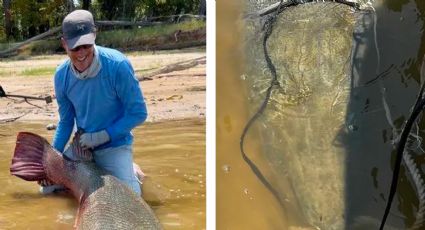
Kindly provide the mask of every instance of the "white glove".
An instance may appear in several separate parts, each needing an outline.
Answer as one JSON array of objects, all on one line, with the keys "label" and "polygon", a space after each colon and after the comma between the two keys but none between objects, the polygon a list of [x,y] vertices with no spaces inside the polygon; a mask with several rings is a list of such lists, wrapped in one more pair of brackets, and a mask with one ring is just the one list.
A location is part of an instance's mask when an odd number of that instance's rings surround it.
[{"label": "white glove", "polygon": [[102,130],[102,131],[91,133],[83,133],[80,138],[80,142],[79,140],[80,146],[84,149],[91,149],[110,141],[110,138],[106,130]]}]

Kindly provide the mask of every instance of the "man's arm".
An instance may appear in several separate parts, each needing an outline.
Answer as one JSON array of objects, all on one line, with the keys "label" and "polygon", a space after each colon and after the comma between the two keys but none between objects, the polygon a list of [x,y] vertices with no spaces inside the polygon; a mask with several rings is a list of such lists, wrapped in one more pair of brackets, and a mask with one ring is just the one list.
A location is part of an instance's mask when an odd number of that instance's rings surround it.
[{"label": "man's arm", "polygon": [[123,104],[125,111],[124,116],[118,120],[111,126],[106,129],[107,132],[111,140],[113,141],[120,138],[124,136],[129,132],[135,127],[145,121],[147,117],[147,109],[139,83],[134,74],[134,72],[132,67],[128,60],[127,60],[120,63],[116,78],[115,85],[115,89],[118,96]]},{"label": "man's arm", "polygon": [[63,152],[66,144],[71,136],[74,124],[75,116],[75,112],[74,108],[72,104],[69,100],[64,93],[63,86],[63,79],[55,75],[55,80],[54,84],[55,88],[55,93],[58,105],[59,119],[58,125],[53,140],[53,147],[59,151]]},{"label": "man's arm", "polygon": [[134,75],[134,72],[132,67],[128,60],[124,60],[119,65],[113,80],[114,89],[124,107],[124,112],[122,117],[118,119],[115,123],[103,130],[96,132],[82,134],[80,141],[80,146],[86,149],[94,148],[105,143],[119,139],[127,135],[132,129],[146,120],[147,116],[147,112],[146,105],[143,98],[142,92],[139,86],[139,82]]}]

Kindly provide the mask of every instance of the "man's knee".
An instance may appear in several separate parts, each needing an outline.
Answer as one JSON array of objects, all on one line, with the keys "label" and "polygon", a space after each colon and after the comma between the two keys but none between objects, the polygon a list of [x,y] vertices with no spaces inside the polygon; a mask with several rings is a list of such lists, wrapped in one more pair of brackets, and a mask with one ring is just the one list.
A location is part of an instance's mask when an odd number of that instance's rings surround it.
[{"label": "man's knee", "polygon": [[130,187],[137,195],[141,196],[142,194],[140,184],[136,181],[138,180],[134,180],[128,183],[125,183],[130,186]]},{"label": "man's knee", "polygon": [[139,183],[134,172],[132,150],[131,146],[125,145],[127,146],[114,147],[98,151],[95,152],[94,158],[96,163],[99,167],[103,168],[108,171],[114,176],[126,184],[134,191],[141,196],[141,191]]}]

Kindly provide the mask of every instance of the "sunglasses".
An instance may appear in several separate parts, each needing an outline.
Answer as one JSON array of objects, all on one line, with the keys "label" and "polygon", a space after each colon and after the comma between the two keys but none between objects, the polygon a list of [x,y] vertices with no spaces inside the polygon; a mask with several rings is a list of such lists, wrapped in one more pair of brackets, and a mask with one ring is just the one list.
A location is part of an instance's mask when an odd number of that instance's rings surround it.
[{"label": "sunglasses", "polygon": [[73,49],[71,49],[72,52],[76,52],[80,50],[80,49],[84,49],[85,50],[90,48],[94,46],[92,45],[88,44],[86,45],[81,45]]}]

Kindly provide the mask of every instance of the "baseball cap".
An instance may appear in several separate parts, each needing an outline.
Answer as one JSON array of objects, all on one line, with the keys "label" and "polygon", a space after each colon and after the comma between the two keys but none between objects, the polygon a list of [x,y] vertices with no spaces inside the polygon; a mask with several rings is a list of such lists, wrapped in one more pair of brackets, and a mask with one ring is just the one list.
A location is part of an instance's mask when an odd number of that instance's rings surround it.
[{"label": "baseball cap", "polygon": [[95,32],[96,30],[92,14],[88,11],[84,10],[75,10],[69,14],[65,17],[62,24],[62,28],[63,36],[69,48],[73,49],[81,45],[89,45],[87,44],[93,45],[95,42]]}]

